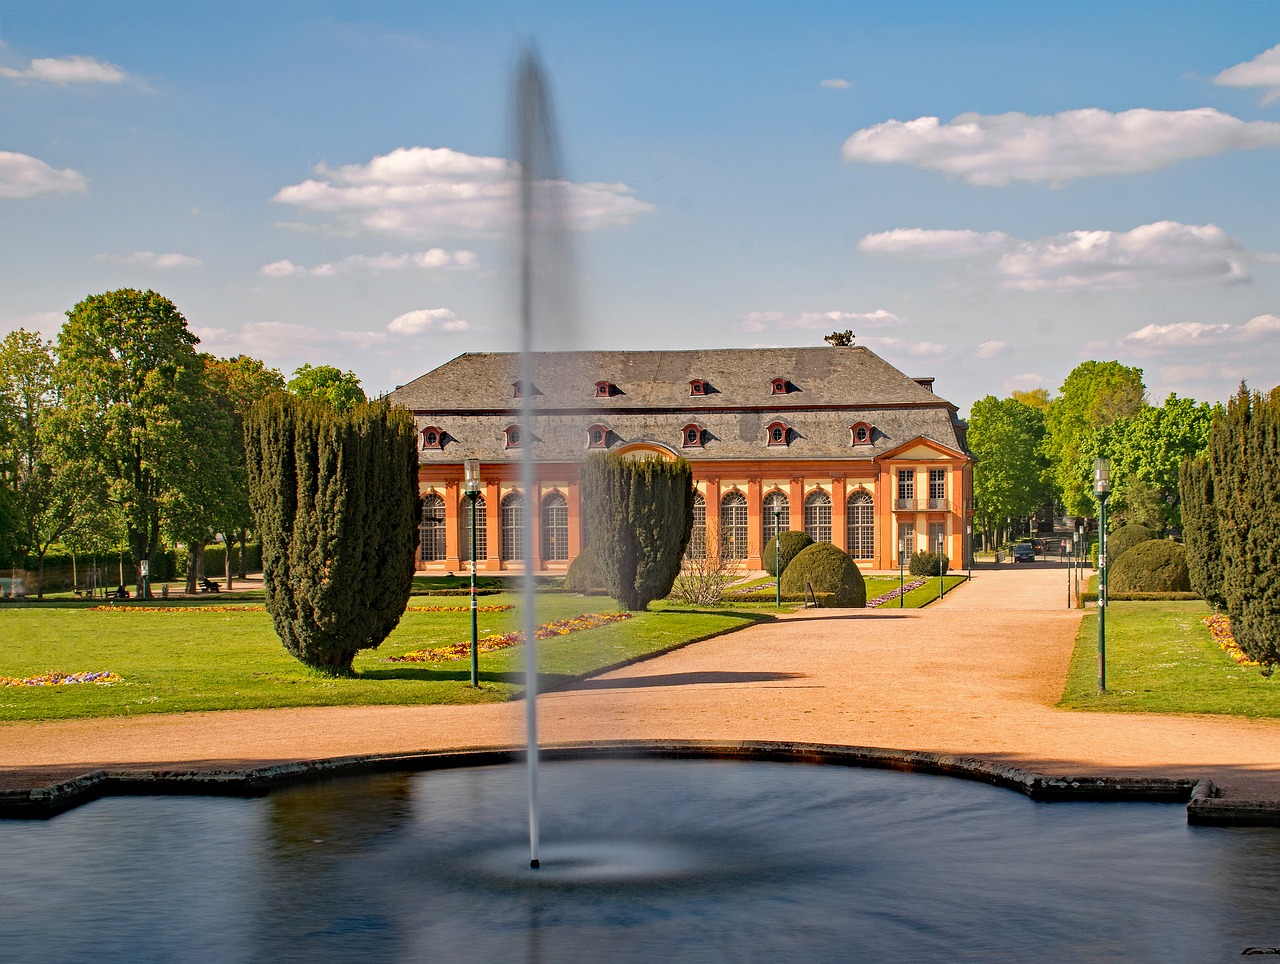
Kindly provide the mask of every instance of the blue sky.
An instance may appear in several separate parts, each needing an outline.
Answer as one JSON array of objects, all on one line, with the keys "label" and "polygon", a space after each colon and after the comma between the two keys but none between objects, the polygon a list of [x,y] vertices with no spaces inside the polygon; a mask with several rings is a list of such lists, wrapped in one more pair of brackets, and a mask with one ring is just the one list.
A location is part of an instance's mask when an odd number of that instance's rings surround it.
[{"label": "blue sky", "polygon": [[637,3],[17,3],[0,0],[0,331],[22,326],[55,335],[65,312],[88,293],[149,286],[172,298],[211,353],[251,353],[288,373],[304,362],[352,368],[377,395],[464,351],[515,347],[509,241],[510,85],[522,43],[536,43],[551,80],[572,215],[581,347],[630,349],[820,345],[824,333],[845,328],[909,375],[928,375],[963,412],[979,396],[1041,386],[1053,392],[1078,361],[1111,358],[1142,367],[1153,402],[1172,391],[1206,400],[1226,398],[1242,378],[1261,390],[1280,383],[1280,1],[1171,2]]}]

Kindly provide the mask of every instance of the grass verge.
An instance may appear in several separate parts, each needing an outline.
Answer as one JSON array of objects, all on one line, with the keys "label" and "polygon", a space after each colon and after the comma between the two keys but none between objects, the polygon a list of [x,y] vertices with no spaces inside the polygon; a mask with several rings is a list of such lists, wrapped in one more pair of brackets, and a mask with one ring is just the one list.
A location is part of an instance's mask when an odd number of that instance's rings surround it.
[{"label": "grass verge", "polygon": [[[469,687],[469,660],[406,664],[385,663],[382,658],[470,639],[470,618],[465,597],[414,597],[399,626],[377,650],[360,652],[355,661],[356,677],[335,679],[308,670],[285,651],[264,608],[251,605],[161,605],[102,612],[79,604],[5,607],[1,612],[7,643],[0,657],[0,676],[23,678],[50,672],[112,671],[125,678],[124,684],[0,688],[0,720],[38,720],[211,710],[299,706],[455,704],[504,701],[522,691],[523,647],[514,647],[479,657],[480,688]],[[701,610],[658,603],[649,611],[622,622],[539,642],[540,687],[547,688],[599,669],[745,626],[769,615],[742,609]],[[612,600],[552,595],[538,598],[539,622],[616,608]],[[480,636],[519,628],[518,610],[478,614]],[[481,607],[518,603],[510,594],[481,597]]]},{"label": "grass verge", "polygon": [[1257,668],[1239,666],[1215,644],[1201,621],[1210,611],[1204,602],[1113,602],[1106,608],[1107,693],[1097,694],[1098,627],[1096,610],[1084,615],[1060,706],[1068,709],[1124,712],[1222,714],[1250,717],[1280,717],[1280,677],[1263,677]]}]

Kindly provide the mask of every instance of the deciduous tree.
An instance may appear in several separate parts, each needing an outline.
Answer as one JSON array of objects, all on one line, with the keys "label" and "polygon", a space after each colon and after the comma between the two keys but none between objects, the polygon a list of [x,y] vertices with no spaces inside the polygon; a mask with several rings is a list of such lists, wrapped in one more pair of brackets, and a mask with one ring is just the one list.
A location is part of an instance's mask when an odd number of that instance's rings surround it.
[{"label": "deciduous tree", "polygon": [[312,367],[308,362],[297,369],[287,384],[287,390],[300,398],[326,403],[341,411],[347,411],[367,400],[357,376],[352,371],[343,372],[334,366],[324,365]]},{"label": "deciduous tree", "polygon": [[974,403],[970,416],[966,443],[977,460],[974,469],[974,491],[975,513],[979,527],[987,538],[993,537],[1007,519],[1021,517],[1035,510],[1046,501],[1051,492],[1048,476],[1048,464],[1043,453],[1044,415],[1038,410],[1013,398],[1001,400],[990,395]]}]

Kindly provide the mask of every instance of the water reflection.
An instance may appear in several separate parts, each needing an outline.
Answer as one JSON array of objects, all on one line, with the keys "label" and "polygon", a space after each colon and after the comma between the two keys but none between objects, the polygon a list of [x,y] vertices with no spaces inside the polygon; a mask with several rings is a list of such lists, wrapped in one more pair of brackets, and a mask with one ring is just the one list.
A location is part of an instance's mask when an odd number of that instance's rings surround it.
[{"label": "water reflection", "polygon": [[1005,790],[946,778],[840,768],[737,762],[648,761],[547,764],[542,871],[527,869],[523,769],[502,767],[353,779],[297,788],[259,800],[124,798],[103,800],[49,822],[0,824],[0,925],[7,959],[347,960],[364,955],[380,959],[685,961],[758,960],[1223,959],[1253,945],[1280,945],[1280,836],[1273,830],[1188,828],[1181,806],[1147,804],[1037,804]]}]

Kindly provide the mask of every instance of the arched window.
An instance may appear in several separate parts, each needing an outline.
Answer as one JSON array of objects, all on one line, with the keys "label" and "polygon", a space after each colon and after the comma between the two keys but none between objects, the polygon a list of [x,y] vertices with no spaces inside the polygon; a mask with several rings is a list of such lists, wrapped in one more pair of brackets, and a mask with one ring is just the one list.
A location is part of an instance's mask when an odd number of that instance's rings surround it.
[{"label": "arched window", "polygon": [[568,508],[566,498],[558,492],[552,492],[544,497],[541,510],[541,556],[544,561],[568,561]]},{"label": "arched window", "polygon": [[728,493],[721,500],[720,534],[723,558],[730,560],[741,560],[746,558],[748,545],[748,515],[747,500],[741,492],[735,490]]},{"label": "arched window", "polygon": [[[484,496],[478,496],[475,502],[476,534],[476,557],[478,561],[486,558],[488,553],[487,543],[486,502]],[[472,508],[469,499],[464,499],[460,506],[462,524],[461,533],[460,558],[462,562],[470,562]]]},{"label": "arched window", "polygon": [[821,489],[816,489],[807,496],[804,503],[804,531],[813,541],[830,543],[832,539],[832,503],[829,495]]},{"label": "arched window", "polygon": [[513,492],[504,497],[500,505],[501,557],[502,561],[524,561],[526,557],[524,534],[525,506],[522,494],[518,492]]},{"label": "arched window", "polygon": [[782,491],[774,490],[766,495],[763,500],[762,523],[763,545],[767,544],[777,536],[778,532],[789,530],[789,499]]},{"label": "arched window", "polygon": [[853,559],[865,560],[874,558],[875,547],[874,528],[874,500],[870,493],[863,491],[858,491],[851,494],[847,502],[847,545],[849,554]]},{"label": "arched window", "polygon": [[704,440],[703,429],[695,423],[688,423],[682,431],[682,445],[687,448],[696,447],[702,447]]},{"label": "arched window", "polygon": [[789,436],[789,428],[784,422],[776,421],[767,426],[766,430],[767,434],[767,441],[770,446],[784,446],[788,444]]},{"label": "arched window", "polygon": [[427,426],[421,431],[422,449],[442,449],[444,441],[444,433],[438,428],[434,426]]},{"label": "arched window", "polygon": [[706,504],[704,496],[699,492],[695,492],[693,504],[693,519],[689,543],[685,555],[686,559],[697,560],[705,559],[706,551]]},{"label": "arched window", "polygon": [[431,493],[423,496],[420,526],[420,536],[419,559],[424,562],[443,561],[446,555],[445,538],[445,501],[437,494]]},{"label": "arched window", "polygon": [[591,426],[587,431],[587,440],[588,448],[606,448],[609,434],[609,430],[606,426],[597,423]]},{"label": "arched window", "polygon": [[518,448],[522,443],[522,432],[519,426],[512,425],[504,430],[506,448]]}]

